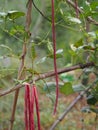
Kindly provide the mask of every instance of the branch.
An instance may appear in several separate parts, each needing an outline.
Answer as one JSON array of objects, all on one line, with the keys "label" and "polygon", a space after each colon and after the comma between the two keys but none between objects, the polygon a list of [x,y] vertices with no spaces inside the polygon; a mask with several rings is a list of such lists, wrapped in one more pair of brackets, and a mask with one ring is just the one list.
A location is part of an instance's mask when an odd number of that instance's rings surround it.
[{"label": "branch", "polygon": [[[91,23],[97,25],[98,25],[98,22],[93,19],[89,16],[88,15],[87,20]],[[66,0],[66,2],[72,6],[72,7],[76,9],[76,7],[75,3],[70,0]],[[81,12],[81,14],[85,12],[80,8],[77,6],[77,8],[80,14]]]},{"label": "branch", "polygon": [[32,0],[33,5],[38,12],[39,12],[41,16],[47,20],[49,22],[51,22],[51,20],[43,14],[43,13],[36,5],[34,1],[35,0]]},{"label": "branch", "polygon": [[[23,75],[24,65],[26,53],[26,45],[28,42],[30,34],[29,30],[31,22],[31,16],[32,4],[32,0],[28,0],[28,3],[27,8],[28,6],[26,17],[26,24],[25,31],[27,32],[28,36],[28,38],[25,38],[24,41],[22,53],[20,65],[18,72],[18,79],[24,79],[24,73]],[[10,122],[9,130],[12,130],[13,128],[14,119],[15,115],[16,107],[18,98],[19,92],[20,89],[18,89],[20,88],[16,89],[15,93],[14,100],[12,108],[12,112]]]},{"label": "branch", "polygon": [[[36,19],[36,24],[34,25],[33,30],[31,36],[31,38],[36,38],[34,37],[38,36],[40,28],[41,28],[41,26],[43,19],[43,17],[40,13],[37,20]],[[46,7],[45,3],[46,4],[45,2],[47,1],[44,0],[40,2],[43,2],[41,4],[41,8],[42,12],[45,12]],[[33,7],[35,5],[34,2],[34,0],[33,1]]]},{"label": "branch", "polygon": [[78,7],[78,0],[75,0],[75,5],[76,17],[79,18],[79,11],[77,7]]},{"label": "branch", "polygon": [[96,81],[97,83],[98,81],[97,79],[94,83],[93,81],[93,84],[89,87],[84,90],[86,91],[81,92],[80,95],[77,96],[72,102],[65,110],[63,114],[56,120],[50,129],[50,130],[54,130],[55,128],[58,124],[59,123],[61,122],[68,113],[68,112],[72,111],[71,110],[75,105],[83,96],[86,92],[90,90],[94,85],[95,83],[96,85]]},{"label": "branch", "polygon": [[[58,74],[59,74],[72,71],[74,70],[87,68],[91,66],[94,66],[94,63],[93,62],[89,62],[91,63],[81,64],[77,65],[66,68],[60,69],[58,70]],[[14,87],[2,92],[0,92],[0,97],[1,97],[10,93],[20,88],[24,87],[24,85],[23,84],[19,84]],[[36,81],[50,77],[51,77],[55,75],[55,72],[53,71],[49,72],[48,72],[44,74],[40,74],[39,76],[35,77],[34,81],[35,80]],[[31,84],[33,81],[30,82],[30,83]]]},{"label": "branch", "polygon": [[[9,130],[12,130],[13,126],[15,113],[16,109],[17,102],[19,93],[19,88],[18,88],[15,93],[14,100],[12,108],[12,110],[10,122]],[[20,66],[18,73],[18,79],[23,79],[23,75],[24,63],[26,52],[26,44],[24,44],[23,47],[23,53],[21,57],[21,61]]]}]

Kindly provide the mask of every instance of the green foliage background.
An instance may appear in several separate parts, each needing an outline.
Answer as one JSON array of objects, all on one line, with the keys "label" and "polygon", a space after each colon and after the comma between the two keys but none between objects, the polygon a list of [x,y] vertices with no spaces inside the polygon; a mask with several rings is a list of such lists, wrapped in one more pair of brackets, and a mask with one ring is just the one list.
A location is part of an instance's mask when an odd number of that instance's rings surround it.
[{"label": "green foliage background", "polygon": [[[77,20],[75,10],[70,6],[69,6],[66,0],[55,0],[55,13],[57,45],[58,54],[57,55],[57,60],[58,68],[62,68],[76,64],[82,63],[86,63],[88,61],[93,61],[96,65],[96,67],[91,69],[84,71],[82,76],[80,76],[80,80],[77,76],[77,72],[79,74],[83,72],[77,71],[76,73],[60,75],[60,80],[64,82],[63,87],[61,87],[61,92],[66,95],[72,94],[76,84],[77,85],[76,92],[86,87],[90,84],[80,84],[83,79],[89,78],[89,74],[94,73],[98,77],[98,60],[96,60],[98,57],[98,27],[93,24],[90,24],[90,30],[86,31],[86,24],[88,24],[86,20],[87,17],[90,16],[98,22],[98,4],[97,0],[90,0],[90,5],[88,1],[83,0],[79,0],[79,7],[83,8],[84,12],[78,16],[81,18]],[[19,65],[23,42],[24,37],[26,36],[24,28],[25,28],[25,20],[26,8],[27,0],[20,1],[10,0],[0,0],[0,91],[8,89],[16,85],[18,81],[17,78],[18,69]],[[25,67],[26,67],[27,75],[32,75],[33,71],[37,74],[53,70],[53,57],[52,36],[51,23],[41,16],[33,6],[32,14],[31,35],[30,44],[28,44],[28,50],[26,58]],[[37,82],[39,92],[41,98],[40,102],[41,110],[41,122],[44,129],[49,129],[53,122],[57,117],[52,118],[51,114],[53,109],[52,107],[54,102],[55,97],[54,93],[55,87],[54,79],[51,78],[44,81]],[[1,104],[0,107],[0,130],[8,129],[9,119],[11,112],[11,107],[13,100],[13,95],[15,94],[10,94],[0,99]],[[16,115],[16,119],[14,125],[14,130],[20,129],[24,129],[24,121],[23,112],[24,100],[23,102],[24,91],[25,90],[21,89],[20,95],[17,107]],[[73,109],[73,113],[69,114],[70,117],[65,120],[59,126],[58,124],[57,130],[69,129],[74,130],[77,128],[77,118],[74,122],[72,115],[82,115]],[[47,1],[43,0],[44,1],[35,0],[35,3],[39,9],[43,12],[45,16],[51,20],[51,2],[48,0]],[[95,86],[96,89],[93,89],[93,91],[87,94],[88,102],[91,105],[92,99],[96,97],[96,101],[93,105],[96,105],[98,99],[97,92],[98,82]],[[62,113],[69,103],[65,103],[65,97],[64,94],[60,100],[59,111],[57,115],[58,117]],[[18,11],[18,18],[14,19],[11,19],[11,13],[13,16],[13,13],[8,11]],[[90,123],[88,120],[83,123],[88,126],[91,122],[94,123],[94,118]],[[93,106],[94,108],[89,109],[96,113],[96,108]],[[47,92],[47,85],[52,89]],[[34,65],[34,70],[32,70],[32,58]],[[88,98],[91,94],[93,98]],[[5,14],[8,18],[6,20]],[[70,118],[73,120],[70,122]],[[24,13],[24,16],[21,14]],[[46,102],[49,101],[49,103]]]}]

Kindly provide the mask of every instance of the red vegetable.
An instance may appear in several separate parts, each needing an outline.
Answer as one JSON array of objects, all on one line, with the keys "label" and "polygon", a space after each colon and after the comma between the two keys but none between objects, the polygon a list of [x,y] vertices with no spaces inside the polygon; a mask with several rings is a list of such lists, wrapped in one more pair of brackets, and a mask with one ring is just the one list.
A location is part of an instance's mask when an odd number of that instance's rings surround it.
[{"label": "red vegetable", "polygon": [[32,89],[31,94],[31,127],[32,129],[30,130],[34,130],[34,90],[32,86],[31,91]]},{"label": "red vegetable", "polygon": [[51,0],[52,6],[52,37],[54,50],[54,68],[55,72],[56,84],[56,99],[54,109],[54,115],[56,112],[58,101],[58,97],[59,91],[58,78],[57,68],[56,57],[56,37],[55,28],[55,24],[54,11],[54,0]]},{"label": "red vegetable", "polygon": [[25,130],[29,130],[28,121],[28,115],[27,112],[28,114],[28,110],[27,101],[28,103],[27,94],[27,88],[28,86],[26,84],[25,89],[25,112],[24,110],[25,114]]},{"label": "red vegetable", "polygon": [[33,85],[31,89],[30,90],[30,86],[31,85],[27,84],[25,86],[25,112],[24,110],[25,114],[25,130],[34,130],[34,102],[35,100],[36,110],[37,118],[38,126],[38,130],[41,130],[40,119],[39,106],[38,99],[37,90],[35,84]]},{"label": "red vegetable", "polygon": [[38,125],[38,130],[41,130],[40,119],[40,117],[39,106],[38,99],[37,90],[35,85],[33,85],[34,91],[35,100],[36,108],[37,119]]}]

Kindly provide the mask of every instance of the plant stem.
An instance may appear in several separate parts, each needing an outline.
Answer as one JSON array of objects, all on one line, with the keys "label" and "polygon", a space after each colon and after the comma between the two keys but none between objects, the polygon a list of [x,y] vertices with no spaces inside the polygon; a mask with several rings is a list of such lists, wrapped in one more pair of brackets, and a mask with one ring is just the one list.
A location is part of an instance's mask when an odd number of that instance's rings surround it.
[{"label": "plant stem", "polygon": [[[95,25],[98,25],[98,22],[89,16],[88,15],[87,19],[89,22]],[[76,9],[76,6],[74,2],[70,0],[66,0],[66,2],[72,6],[72,7]],[[79,13],[83,14],[84,12],[82,9],[77,6],[77,8],[79,12]]]},{"label": "plant stem", "polygon": [[[94,64],[93,62],[88,62],[90,63],[83,64],[79,65],[81,64],[77,65],[76,65],[69,67],[61,69],[58,69],[58,74],[63,74],[61,73],[69,72],[74,70],[87,68],[95,65]],[[9,89],[2,92],[0,92],[0,97],[1,97],[13,92],[14,91],[15,91],[20,88],[24,87],[24,84],[19,84]],[[38,81],[42,79],[45,79],[51,77],[55,75],[55,72],[53,71],[49,72],[48,72],[44,74],[41,74],[36,77],[35,77],[34,81]],[[30,84],[34,82],[32,81],[31,81]]]},{"label": "plant stem", "polygon": [[[29,30],[31,22],[31,16],[32,4],[32,0],[29,0],[28,3],[28,7],[26,17],[26,25],[25,29],[28,35],[28,36],[29,37],[24,39],[23,50],[21,58],[21,61],[20,66],[18,72],[18,79],[24,79],[24,75],[23,72],[25,59],[26,53],[26,45],[28,42],[30,33]],[[13,128],[14,119],[15,115],[16,107],[18,98],[19,92],[20,89],[18,89],[20,88],[16,89],[15,96],[14,95],[14,100],[13,104],[11,117],[10,122],[9,130],[12,130]]]},{"label": "plant stem", "polygon": [[78,5],[78,0],[75,0],[76,9],[75,7],[76,13],[76,17],[79,18],[79,14]]},{"label": "plant stem", "polygon": [[56,56],[56,39],[55,26],[55,20],[54,16],[55,18],[54,13],[54,0],[51,0],[52,6],[52,39],[53,43],[54,57],[54,69],[55,73],[56,87],[56,99],[54,107],[54,113],[53,114],[57,113],[56,112],[58,101],[59,88],[58,81],[58,76],[57,69]]}]

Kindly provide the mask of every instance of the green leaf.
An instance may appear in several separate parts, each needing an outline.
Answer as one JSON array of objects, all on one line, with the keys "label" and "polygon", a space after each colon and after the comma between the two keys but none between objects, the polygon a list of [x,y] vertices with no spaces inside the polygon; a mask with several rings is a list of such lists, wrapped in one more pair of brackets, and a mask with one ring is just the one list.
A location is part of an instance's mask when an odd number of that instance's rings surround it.
[{"label": "green leaf", "polygon": [[85,3],[83,7],[84,12],[83,16],[84,14],[85,17],[90,16],[92,11],[91,12],[90,2],[86,1],[85,2]]},{"label": "green leaf", "polygon": [[33,61],[36,57],[36,53],[34,44],[33,43],[31,48],[32,56]]},{"label": "green leaf", "polygon": [[74,76],[70,74],[68,74],[64,73],[60,75],[61,79],[65,82],[69,82],[74,81]]},{"label": "green leaf", "polygon": [[84,48],[82,49],[87,50],[95,50],[95,48],[90,45],[86,45],[82,47]]},{"label": "green leaf", "polygon": [[2,44],[0,46],[1,47],[8,49],[9,51],[13,51],[12,50],[9,46]]},{"label": "green leaf", "polygon": [[81,111],[84,112],[90,113],[91,111],[90,112],[90,107],[88,106],[86,106],[82,108]]},{"label": "green leaf", "polygon": [[[47,56],[40,59],[36,64],[44,63],[45,62],[47,58],[54,58],[54,55],[52,54],[48,55]],[[62,58],[63,54],[63,49],[60,49],[56,51],[56,58]]]},{"label": "green leaf", "polygon": [[98,8],[98,2],[92,1],[90,5],[90,6],[93,10]]},{"label": "green leaf", "polygon": [[85,89],[85,88],[82,84],[78,84],[73,86],[73,90],[76,92],[84,91]]},{"label": "green leaf", "polygon": [[22,84],[23,82],[23,80],[13,79],[14,80],[16,84]]},{"label": "green leaf", "polygon": [[94,39],[96,39],[96,34],[93,30],[92,32],[88,32],[88,35]]},{"label": "green leaf", "polygon": [[64,15],[63,11],[60,7],[60,11],[61,15]]},{"label": "green leaf", "polygon": [[47,44],[48,50],[49,50],[52,55],[53,53],[53,48],[52,43],[48,40]]},{"label": "green leaf", "polygon": [[48,92],[55,91],[56,83],[54,82],[47,82],[44,86],[44,91]]},{"label": "green leaf", "polygon": [[[60,49],[56,51],[56,58],[62,58],[63,56],[63,49]],[[54,55],[52,54],[50,55],[49,55],[46,57],[53,58],[54,58]]]},{"label": "green leaf", "polygon": [[37,62],[36,64],[40,64],[45,62],[47,58],[48,57],[44,57],[42,58],[38,61]]},{"label": "green leaf", "polygon": [[11,36],[12,35],[19,34],[24,34],[25,30],[23,26],[19,25],[15,25],[17,26],[12,27],[10,31]]},{"label": "green leaf", "polygon": [[87,103],[90,105],[95,105],[97,101],[97,100],[92,94],[88,96],[87,99]]},{"label": "green leaf", "polygon": [[31,74],[39,74],[35,69],[29,68],[25,70],[27,71]]},{"label": "green leaf", "polygon": [[83,39],[82,38],[78,40],[74,45],[77,49],[78,47],[83,46]]},{"label": "green leaf", "polygon": [[25,15],[25,13],[23,12],[21,12],[13,10],[14,11],[9,11],[7,15],[8,18],[12,20],[14,20]]},{"label": "green leaf", "polygon": [[63,49],[60,49],[56,51],[56,54],[60,54],[63,53]]},{"label": "green leaf", "polygon": [[69,15],[68,20],[71,22],[77,24],[81,24],[81,23],[80,19],[74,17],[70,17]]},{"label": "green leaf", "polygon": [[[44,91],[48,92],[55,91],[56,85],[56,83],[54,82],[48,82],[44,85],[44,89],[43,87]],[[63,84],[64,83],[59,82],[59,86],[60,88]]]},{"label": "green leaf", "polygon": [[60,92],[66,95],[70,95],[70,94],[74,93],[72,86],[73,85],[69,82],[68,82],[64,83],[64,85],[60,88]]}]

